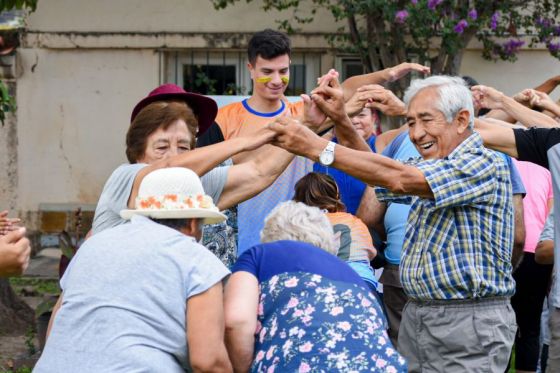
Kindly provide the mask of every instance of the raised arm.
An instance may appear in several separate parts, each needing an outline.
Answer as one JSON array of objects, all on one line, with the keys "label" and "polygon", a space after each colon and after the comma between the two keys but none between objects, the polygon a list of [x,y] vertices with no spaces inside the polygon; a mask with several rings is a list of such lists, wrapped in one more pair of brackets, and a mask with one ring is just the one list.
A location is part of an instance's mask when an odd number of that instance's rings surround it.
[{"label": "raised arm", "polygon": [[365,85],[372,84],[383,84],[395,81],[403,77],[413,71],[415,71],[426,74],[430,73],[430,68],[416,63],[405,62],[395,66],[371,73],[351,77],[345,80],[342,84],[345,100],[348,100],[354,93],[357,89]]},{"label": "raised arm", "polygon": [[139,171],[135,178],[133,186],[128,202],[129,208],[134,208],[135,199],[138,193],[141,182],[146,175],[157,169],[169,167],[185,167],[191,169],[200,176],[203,175],[230,157],[241,152],[255,149],[270,141],[273,135],[271,132],[264,131],[254,136],[240,137],[204,147],[188,151],[178,155],[165,159],[153,163]]},{"label": "raised arm", "polygon": [[502,152],[516,158],[518,157],[516,142],[513,129],[509,124],[501,125],[494,122],[487,121],[482,119],[476,118],[475,121],[475,129],[481,136],[486,147]]},{"label": "raised arm", "polygon": [[[225,186],[217,205],[220,210],[227,209],[256,195],[272,184],[289,165],[293,159],[294,155],[280,148],[269,145],[263,147],[249,159],[242,163],[233,166],[229,169]],[[287,119],[278,118],[276,121],[279,123]]]},{"label": "raised arm", "polygon": [[[395,193],[415,195],[427,198],[433,198],[433,194],[423,174],[418,168],[401,163],[386,157],[369,152],[353,150],[337,144],[335,151],[334,167],[359,179],[370,185],[376,185],[384,187]],[[292,120],[285,124],[272,123],[268,125],[277,135],[273,143],[286,149],[293,153],[304,156],[315,161],[319,160],[319,155],[326,146],[328,141],[319,137],[307,128]]]},{"label": "raised arm", "polygon": [[555,120],[546,115],[530,109],[519,103],[512,98],[505,95],[501,92],[491,87],[490,87],[480,85],[472,87],[473,95],[476,101],[483,107],[502,110],[527,127],[537,126],[542,127],[555,127],[559,125]]},{"label": "raised arm", "polygon": [[534,88],[534,90],[546,93],[548,94],[552,92],[560,83],[560,75],[558,75],[547,80],[538,86]]},{"label": "raised arm", "polygon": [[[533,105],[551,113],[553,117],[560,117],[560,106],[552,100],[548,94],[534,90],[529,91],[532,96],[532,103]],[[560,122],[555,125],[560,126]]]},{"label": "raised arm", "polygon": [[344,102],[343,91],[337,79],[333,77],[328,84],[324,83],[312,91],[312,99],[316,104],[335,124],[336,133],[339,144],[346,146],[350,148],[368,152],[372,152],[369,146],[365,141],[358,133],[352,124],[346,112]]}]

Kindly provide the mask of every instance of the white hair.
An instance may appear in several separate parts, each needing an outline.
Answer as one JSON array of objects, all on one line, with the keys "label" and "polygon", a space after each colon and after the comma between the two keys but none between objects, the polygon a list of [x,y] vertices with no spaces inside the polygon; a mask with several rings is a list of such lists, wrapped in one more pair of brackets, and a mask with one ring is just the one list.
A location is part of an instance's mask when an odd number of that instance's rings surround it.
[{"label": "white hair", "polygon": [[291,240],[309,243],[330,253],[336,255],[338,249],[335,245],[335,240],[332,226],[325,213],[316,207],[312,207],[300,202],[291,201],[287,201],[274,208],[266,218],[264,227],[261,233],[261,243],[269,242],[281,240]]},{"label": "white hair", "polygon": [[457,114],[462,110],[468,110],[469,114],[469,129],[473,130],[474,126],[474,111],[472,94],[465,81],[460,77],[454,77],[442,75],[437,75],[422,79],[418,79],[414,80],[406,91],[404,97],[404,101],[407,108],[414,97],[421,91],[426,88],[432,87],[436,87],[439,98],[436,104],[438,108],[444,115],[448,123],[451,123]]}]

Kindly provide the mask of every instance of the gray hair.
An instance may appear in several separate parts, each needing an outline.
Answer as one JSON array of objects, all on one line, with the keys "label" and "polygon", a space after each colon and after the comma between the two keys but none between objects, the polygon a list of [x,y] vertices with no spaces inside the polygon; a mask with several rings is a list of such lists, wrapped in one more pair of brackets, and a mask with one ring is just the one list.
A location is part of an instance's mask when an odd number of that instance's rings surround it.
[{"label": "gray hair", "polygon": [[314,245],[334,255],[337,254],[338,249],[335,245],[334,233],[332,226],[325,213],[316,207],[312,207],[300,202],[291,201],[287,201],[274,208],[266,218],[264,227],[261,233],[261,243],[269,242],[281,240],[290,240],[304,242]]},{"label": "gray hair", "polygon": [[411,84],[404,94],[404,99],[407,109],[411,100],[421,91],[426,88],[433,87],[437,87],[437,91],[439,98],[436,104],[438,108],[444,115],[448,123],[451,123],[457,114],[462,110],[468,110],[469,114],[469,129],[473,131],[474,125],[474,111],[472,94],[464,80],[460,77],[454,77],[442,75],[437,75],[422,79],[413,80]]}]

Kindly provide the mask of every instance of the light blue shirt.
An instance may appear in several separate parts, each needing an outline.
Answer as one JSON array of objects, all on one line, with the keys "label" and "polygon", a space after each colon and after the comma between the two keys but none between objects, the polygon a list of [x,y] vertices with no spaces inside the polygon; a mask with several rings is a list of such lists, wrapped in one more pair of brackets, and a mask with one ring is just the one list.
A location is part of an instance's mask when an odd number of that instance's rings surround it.
[{"label": "light blue shirt", "polygon": [[186,302],[190,297],[205,292],[229,274],[227,268],[210,252],[191,237],[141,216],[134,216],[130,224],[122,224],[94,235],[84,243],[71,262],[61,281],[63,292],[63,304],[56,315],[50,336],[34,372],[120,372],[124,371],[169,372],[183,372],[188,366],[186,332]]}]

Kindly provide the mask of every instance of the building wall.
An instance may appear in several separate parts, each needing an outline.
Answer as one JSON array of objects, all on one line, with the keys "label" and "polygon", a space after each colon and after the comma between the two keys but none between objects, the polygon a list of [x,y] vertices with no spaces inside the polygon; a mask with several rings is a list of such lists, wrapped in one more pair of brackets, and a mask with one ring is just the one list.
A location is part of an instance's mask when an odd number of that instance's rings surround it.
[{"label": "building wall", "polygon": [[21,74],[17,81],[18,123],[18,174],[19,178],[18,207],[22,210],[37,210],[40,203],[95,203],[104,181],[115,166],[126,161],[124,153],[124,138],[130,119],[130,112],[135,103],[158,83],[158,57],[150,50],[65,50],[21,49],[19,53]]},{"label": "building wall", "polygon": [[[248,4],[243,0],[216,12],[210,0],[168,0],[162,1],[140,0],[103,0],[87,1],[65,0],[40,0],[37,9],[29,19],[29,30],[64,32],[136,32],[147,33],[151,32],[212,33],[238,33],[258,31],[267,27],[276,28],[275,20],[290,19],[293,13],[289,11],[279,13],[274,11],[264,13],[261,8],[263,0],[254,0]],[[319,11],[315,22],[302,26],[303,32],[333,32],[337,28],[328,11]]]},{"label": "building wall", "polygon": [[[518,56],[518,60],[514,63],[503,61],[487,61],[482,58],[479,50],[469,50],[465,53],[460,74],[469,75],[476,79],[479,83],[494,87],[508,95],[512,95],[526,88],[532,88],[542,83],[553,76],[560,75],[560,61],[549,54],[547,50],[540,49],[532,50],[525,49]],[[556,99],[560,99],[560,86],[551,96]]]}]

